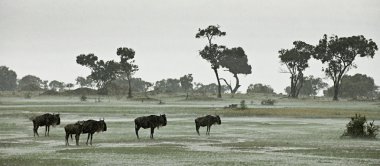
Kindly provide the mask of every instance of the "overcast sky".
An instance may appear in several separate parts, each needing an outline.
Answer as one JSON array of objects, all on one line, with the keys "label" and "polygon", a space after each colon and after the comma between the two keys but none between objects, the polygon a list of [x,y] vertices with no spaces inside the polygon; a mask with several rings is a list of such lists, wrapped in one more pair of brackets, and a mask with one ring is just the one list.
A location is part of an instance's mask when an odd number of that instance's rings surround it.
[{"label": "overcast sky", "polygon": [[[226,31],[227,35],[215,41],[228,47],[242,47],[248,56],[249,62],[252,66],[253,74],[240,76],[243,87],[239,90],[245,92],[249,84],[262,83],[271,85],[277,93],[284,92],[284,88],[290,84],[289,74],[280,72],[281,67],[278,55],[278,50],[291,48],[293,40],[301,40],[313,45],[317,44],[324,34],[335,34],[341,37],[357,35],[363,35],[368,39],[373,39],[380,47],[380,0],[285,0],[214,0],[162,0],[158,1],[138,0],[133,1],[121,0],[85,0],[81,1],[75,0],[0,0],[0,66],[4,65],[15,71],[19,78],[29,74],[37,76],[44,80],[56,80],[75,83],[75,78],[79,76],[86,76],[90,74],[90,70],[77,64],[75,60],[77,55],[93,53],[101,59],[108,60],[113,59],[118,60],[115,50],[119,47],[126,47],[133,48],[136,52],[136,63],[140,69],[135,76],[151,82],[167,78],[177,78],[192,72],[195,82],[211,83],[216,81],[215,76],[208,63],[199,56],[198,51],[204,47],[206,40],[194,38],[198,28],[205,28],[209,25],[220,25],[222,31]],[[355,60],[358,68],[352,70],[347,74],[362,73],[374,77],[376,85],[380,85],[380,52],[376,52],[374,59],[363,58]],[[305,75],[314,75],[320,77],[325,77],[321,70],[323,65],[316,61],[310,61],[310,68],[306,69]],[[222,71],[221,76],[233,82],[233,78],[230,73]],[[331,80],[325,79],[330,84]]]}]

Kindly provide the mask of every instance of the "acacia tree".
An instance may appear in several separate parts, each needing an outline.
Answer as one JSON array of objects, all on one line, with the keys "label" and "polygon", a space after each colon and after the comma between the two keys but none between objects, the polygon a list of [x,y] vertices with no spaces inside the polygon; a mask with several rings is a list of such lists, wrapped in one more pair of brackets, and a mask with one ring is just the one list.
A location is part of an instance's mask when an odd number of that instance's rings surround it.
[{"label": "acacia tree", "polygon": [[299,94],[300,89],[302,88],[304,75],[303,77],[303,71],[309,66],[308,64],[308,60],[310,59],[313,52],[314,47],[313,46],[301,41],[295,41],[294,43],[293,41],[294,48],[290,49],[291,50],[285,49],[281,49],[279,52],[279,58],[281,59],[281,63],[285,65],[287,67],[288,71],[291,75],[290,97],[295,98],[297,98]]},{"label": "acacia tree", "polygon": [[221,78],[221,80],[222,80],[226,83],[230,90],[232,95],[235,94],[240,86],[239,81],[238,74],[243,74],[247,75],[252,73],[252,69],[251,65],[248,64],[248,60],[247,56],[244,51],[241,47],[237,47],[237,48],[228,49],[228,48],[225,49],[220,59],[220,65],[223,67],[227,68],[228,71],[233,74],[233,76],[235,79],[235,86],[233,89],[232,86],[225,80],[227,79]]},{"label": "acacia tree", "polygon": [[98,57],[91,53],[86,55],[84,54],[77,56],[76,62],[81,65],[84,66],[89,67],[91,70],[90,78],[95,82],[97,87],[101,89],[105,87],[107,84],[116,79],[119,73],[120,65],[119,63],[113,61],[113,60],[105,62],[102,60],[98,60]]},{"label": "acacia tree", "polygon": [[186,101],[188,98],[188,91],[192,89],[193,88],[193,84],[192,83],[193,79],[192,74],[187,74],[189,75],[185,75],[182,77],[180,77],[180,81],[181,87],[186,93]]},{"label": "acacia tree", "polygon": [[322,69],[325,73],[327,77],[331,78],[333,82],[334,93],[333,100],[337,101],[340,88],[341,81],[343,76],[352,68],[358,67],[354,63],[355,57],[368,57],[373,58],[375,52],[378,48],[375,42],[374,43],[371,39],[367,40],[363,35],[347,37],[339,37],[335,35],[328,38],[326,34],[325,34],[316,47],[315,50],[314,58],[320,60],[323,64],[327,64],[326,68]]},{"label": "acacia tree", "polygon": [[128,81],[128,98],[132,98],[132,89],[131,82],[132,76],[137,70],[138,72],[138,66],[134,64],[135,61],[133,60],[135,55],[135,51],[133,49],[125,47],[121,47],[117,49],[117,55],[120,56],[120,68],[122,75],[121,75],[123,79],[127,79]]},{"label": "acacia tree", "polygon": [[203,50],[199,51],[200,56],[204,59],[210,62],[212,70],[214,71],[217,80],[218,86],[218,90],[217,97],[221,99],[221,86],[219,77],[218,70],[220,66],[219,61],[220,56],[222,55],[222,51],[223,51],[225,47],[221,45],[214,44],[212,40],[216,37],[226,36],[226,32],[223,32],[219,30],[220,26],[211,25],[204,29],[199,29],[198,32],[195,37],[198,38],[207,38],[208,43],[209,44],[205,46]]}]

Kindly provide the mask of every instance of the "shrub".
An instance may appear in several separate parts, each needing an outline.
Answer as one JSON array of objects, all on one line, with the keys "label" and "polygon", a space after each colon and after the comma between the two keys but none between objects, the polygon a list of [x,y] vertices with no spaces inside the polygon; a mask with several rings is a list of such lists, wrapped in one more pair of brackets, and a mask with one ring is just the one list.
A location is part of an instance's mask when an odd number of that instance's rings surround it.
[{"label": "shrub", "polygon": [[241,100],[240,104],[240,108],[244,110],[244,109],[248,108],[247,107],[245,103],[245,100]]},{"label": "shrub", "polygon": [[87,97],[84,95],[83,95],[80,97],[80,101],[87,101]]},{"label": "shrub", "polygon": [[266,100],[262,100],[261,103],[263,105],[275,105],[273,104],[277,101],[270,99],[264,99]]},{"label": "shrub", "polygon": [[377,133],[379,129],[379,126],[374,125],[374,121],[367,123],[366,117],[356,114],[355,115],[354,117],[351,117],[351,121],[346,125],[346,129],[342,136],[348,136],[354,138],[376,138]]}]

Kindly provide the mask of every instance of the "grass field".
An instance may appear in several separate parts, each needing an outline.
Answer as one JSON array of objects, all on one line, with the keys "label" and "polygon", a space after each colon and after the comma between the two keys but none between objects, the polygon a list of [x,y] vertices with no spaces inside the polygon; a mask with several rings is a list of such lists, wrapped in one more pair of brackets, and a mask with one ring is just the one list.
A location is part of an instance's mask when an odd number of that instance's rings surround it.
[{"label": "grass field", "polygon": [[[340,138],[350,117],[357,113],[366,115],[368,120],[375,120],[375,124],[380,124],[380,104],[376,102],[356,102],[346,101],[334,102],[326,100],[297,100],[281,99],[273,106],[261,106],[259,98],[244,97],[226,98],[219,100],[185,100],[181,97],[161,97],[165,104],[160,104],[155,100],[142,102],[137,100],[116,100],[112,98],[104,98],[102,102],[96,103],[90,100],[86,102],[80,102],[78,97],[44,97],[28,99],[7,97],[0,98],[0,165],[380,165],[380,139],[373,140]],[[81,120],[94,119],[105,118],[109,130],[94,135],[93,146],[84,145],[88,135],[82,134],[80,140],[80,146],[75,146],[75,141],[70,141],[70,146],[65,146],[63,126]],[[133,120],[139,116],[164,113],[167,115],[168,125],[155,131],[155,139],[149,139],[149,130],[140,130],[140,140],[136,139]],[[61,113],[61,125],[51,128],[50,137],[43,137],[44,128],[39,129],[40,137],[33,137],[32,123],[28,118],[42,113]],[[201,136],[196,135],[194,122],[194,118],[208,114],[220,114],[222,121],[221,125],[212,126],[210,136],[205,136],[205,128],[201,128]],[[238,110],[224,109],[223,107],[233,103],[237,104],[244,98],[247,102],[248,110]]]}]

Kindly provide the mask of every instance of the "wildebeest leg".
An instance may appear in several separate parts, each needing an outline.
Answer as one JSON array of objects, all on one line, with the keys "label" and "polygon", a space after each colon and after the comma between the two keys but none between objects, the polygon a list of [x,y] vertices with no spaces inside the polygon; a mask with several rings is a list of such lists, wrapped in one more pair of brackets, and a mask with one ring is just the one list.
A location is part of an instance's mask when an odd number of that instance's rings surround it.
[{"label": "wildebeest leg", "polygon": [[210,125],[208,131],[208,135],[210,135],[210,130],[212,125]]},{"label": "wildebeest leg", "polygon": [[212,126],[208,125],[207,124],[206,135],[210,135],[210,127]]},{"label": "wildebeest leg", "polygon": [[72,135],[74,134],[70,134],[71,140],[73,140],[73,139]]},{"label": "wildebeest leg", "polygon": [[69,134],[67,132],[65,138],[66,146],[69,146],[69,144],[68,140]]},{"label": "wildebeest leg", "polygon": [[50,125],[48,125],[47,128],[47,135],[49,138]]},{"label": "wildebeest leg", "polygon": [[88,145],[88,141],[90,137],[90,133],[88,133],[88,139],[87,137],[86,145]]},{"label": "wildebeest leg", "polygon": [[[79,146],[79,140],[80,134],[76,134],[75,137],[76,141],[76,145]],[[71,136],[72,136],[72,135],[71,134]]]},{"label": "wildebeest leg", "polygon": [[38,130],[39,126],[36,124],[35,123],[33,128],[34,134],[35,137],[36,133],[39,138]]},{"label": "wildebeest leg", "polygon": [[198,135],[200,135],[199,130],[200,126],[196,124],[196,131]]},{"label": "wildebeest leg", "polygon": [[139,132],[140,126],[135,126],[135,132],[138,139],[139,139],[138,130]]},{"label": "wildebeest leg", "polygon": [[154,127],[152,127],[151,130],[150,138],[153,139],[154,129]]},{"label": "wildebeest leg", "polygon": [[91,133],[91,136],[90,145],[92,145],[93,133]]}]

